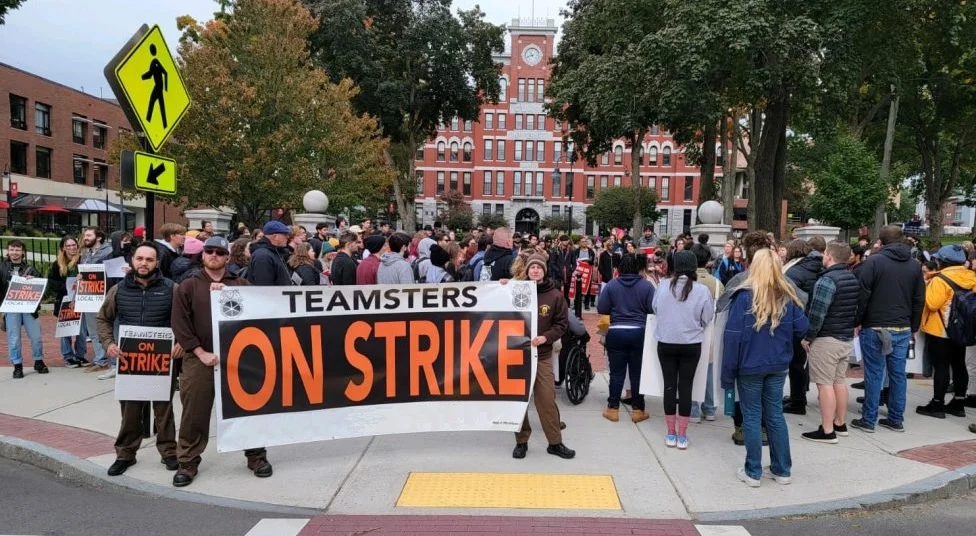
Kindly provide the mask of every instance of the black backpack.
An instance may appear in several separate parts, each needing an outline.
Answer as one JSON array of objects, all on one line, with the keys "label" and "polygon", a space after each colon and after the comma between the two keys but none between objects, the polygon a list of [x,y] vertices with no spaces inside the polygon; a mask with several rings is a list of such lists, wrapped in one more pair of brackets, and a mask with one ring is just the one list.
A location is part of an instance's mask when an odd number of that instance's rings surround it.
[{"label": "black backpack", "polygon": [[948,319],[944,318],[940,309],[939,314],[945,328],[948,338],[958,345],[967,346],[976,346],[976,292],[962,288],[946,276],[938,274],[939,278],[946,282],[953,291],[953,296],[951,300]]},{"label": "black backpack", "polygon": [[425,278],[420,276],[419,267],[420,262],[428,258],[426,257],[418,257],[412,261],[411,266],[415,283],[426,283]]},{"label": "black backpack", "polygon": [[469,261],[464,263],[458,267],[456,280],[464,282],[474,281],[474,267]]}]

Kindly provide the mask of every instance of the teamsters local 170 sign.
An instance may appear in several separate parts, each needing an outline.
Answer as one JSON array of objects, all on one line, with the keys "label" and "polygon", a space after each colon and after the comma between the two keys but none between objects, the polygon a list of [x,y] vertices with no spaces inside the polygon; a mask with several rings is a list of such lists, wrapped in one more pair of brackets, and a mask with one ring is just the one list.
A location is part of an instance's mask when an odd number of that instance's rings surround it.
[{"label": "teamsters local 170 sign", "polygon": [[506,285],[457,283],[443,285],[327,287],[229,287],[211,294],[215,351],[219,357],[219,373],[215,375],[218,451],[223,452],[259,447],[362,436],[433,431],[517,431],[526,411],[536,371],[536,350],[529,345],[537,330],[536,290],[532,282],[511,282]]}]

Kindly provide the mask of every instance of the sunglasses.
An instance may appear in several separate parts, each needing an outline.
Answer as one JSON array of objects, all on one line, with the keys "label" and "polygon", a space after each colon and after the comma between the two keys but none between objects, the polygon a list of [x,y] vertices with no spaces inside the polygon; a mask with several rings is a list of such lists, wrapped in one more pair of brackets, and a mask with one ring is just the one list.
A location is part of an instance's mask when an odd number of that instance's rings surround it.
[{"label": "sunglasses", "polygon": [[229,252],[222,249],[214,248],[205,248],[203,253],[210,255],[215,255],[223,257],[229,255]]}]

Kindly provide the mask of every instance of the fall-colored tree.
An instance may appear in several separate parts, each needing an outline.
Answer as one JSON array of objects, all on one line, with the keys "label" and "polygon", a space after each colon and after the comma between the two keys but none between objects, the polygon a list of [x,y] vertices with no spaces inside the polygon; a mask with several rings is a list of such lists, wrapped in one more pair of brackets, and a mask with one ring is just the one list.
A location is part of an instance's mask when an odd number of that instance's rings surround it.
[{"label": "fall-colored tree", "polygon": [[438,220],[446,227],[453,230],[466,232],[473,227],[473,211],[470,203],[465,200],[464,196],[461,192],[454,190],[449,190],[440,197],[440,201],[444,205],[438,216]]},{"label": "fall-colored tree", "polygon": [[233,206],[242,222],[256,225],[271,208],[298,209],[304,192],[318,188],[329,194],[331,211],[360,206],[372,214],[386,204],[385,193],[394,175],[385,162],[386,143],[374,119],[357,113],[350,102],[358,92],[352,81],[331,82],[324,71],[311,62],[307,41],[319,23],[298,0],[221,0],[219,17],[202,25],[187,16],[177,20],[183,34],[179,45],[180,67],[194,105],[176,131],[167,149],[179,163],[179,193],[189,205]]}]

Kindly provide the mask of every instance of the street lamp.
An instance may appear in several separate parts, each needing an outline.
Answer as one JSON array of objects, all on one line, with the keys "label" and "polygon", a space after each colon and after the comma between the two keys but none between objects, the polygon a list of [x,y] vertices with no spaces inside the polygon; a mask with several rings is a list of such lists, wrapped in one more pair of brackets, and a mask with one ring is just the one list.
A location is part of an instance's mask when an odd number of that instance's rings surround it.
[{"label": "street lamp", "polygon": [[106,217],[105,228],[106,232],[110,230],[109,225],[109,191],[107,187],[107,179],[103,178],[96,186],[96,191],[105,191],[105,210],[104,210]]}]

